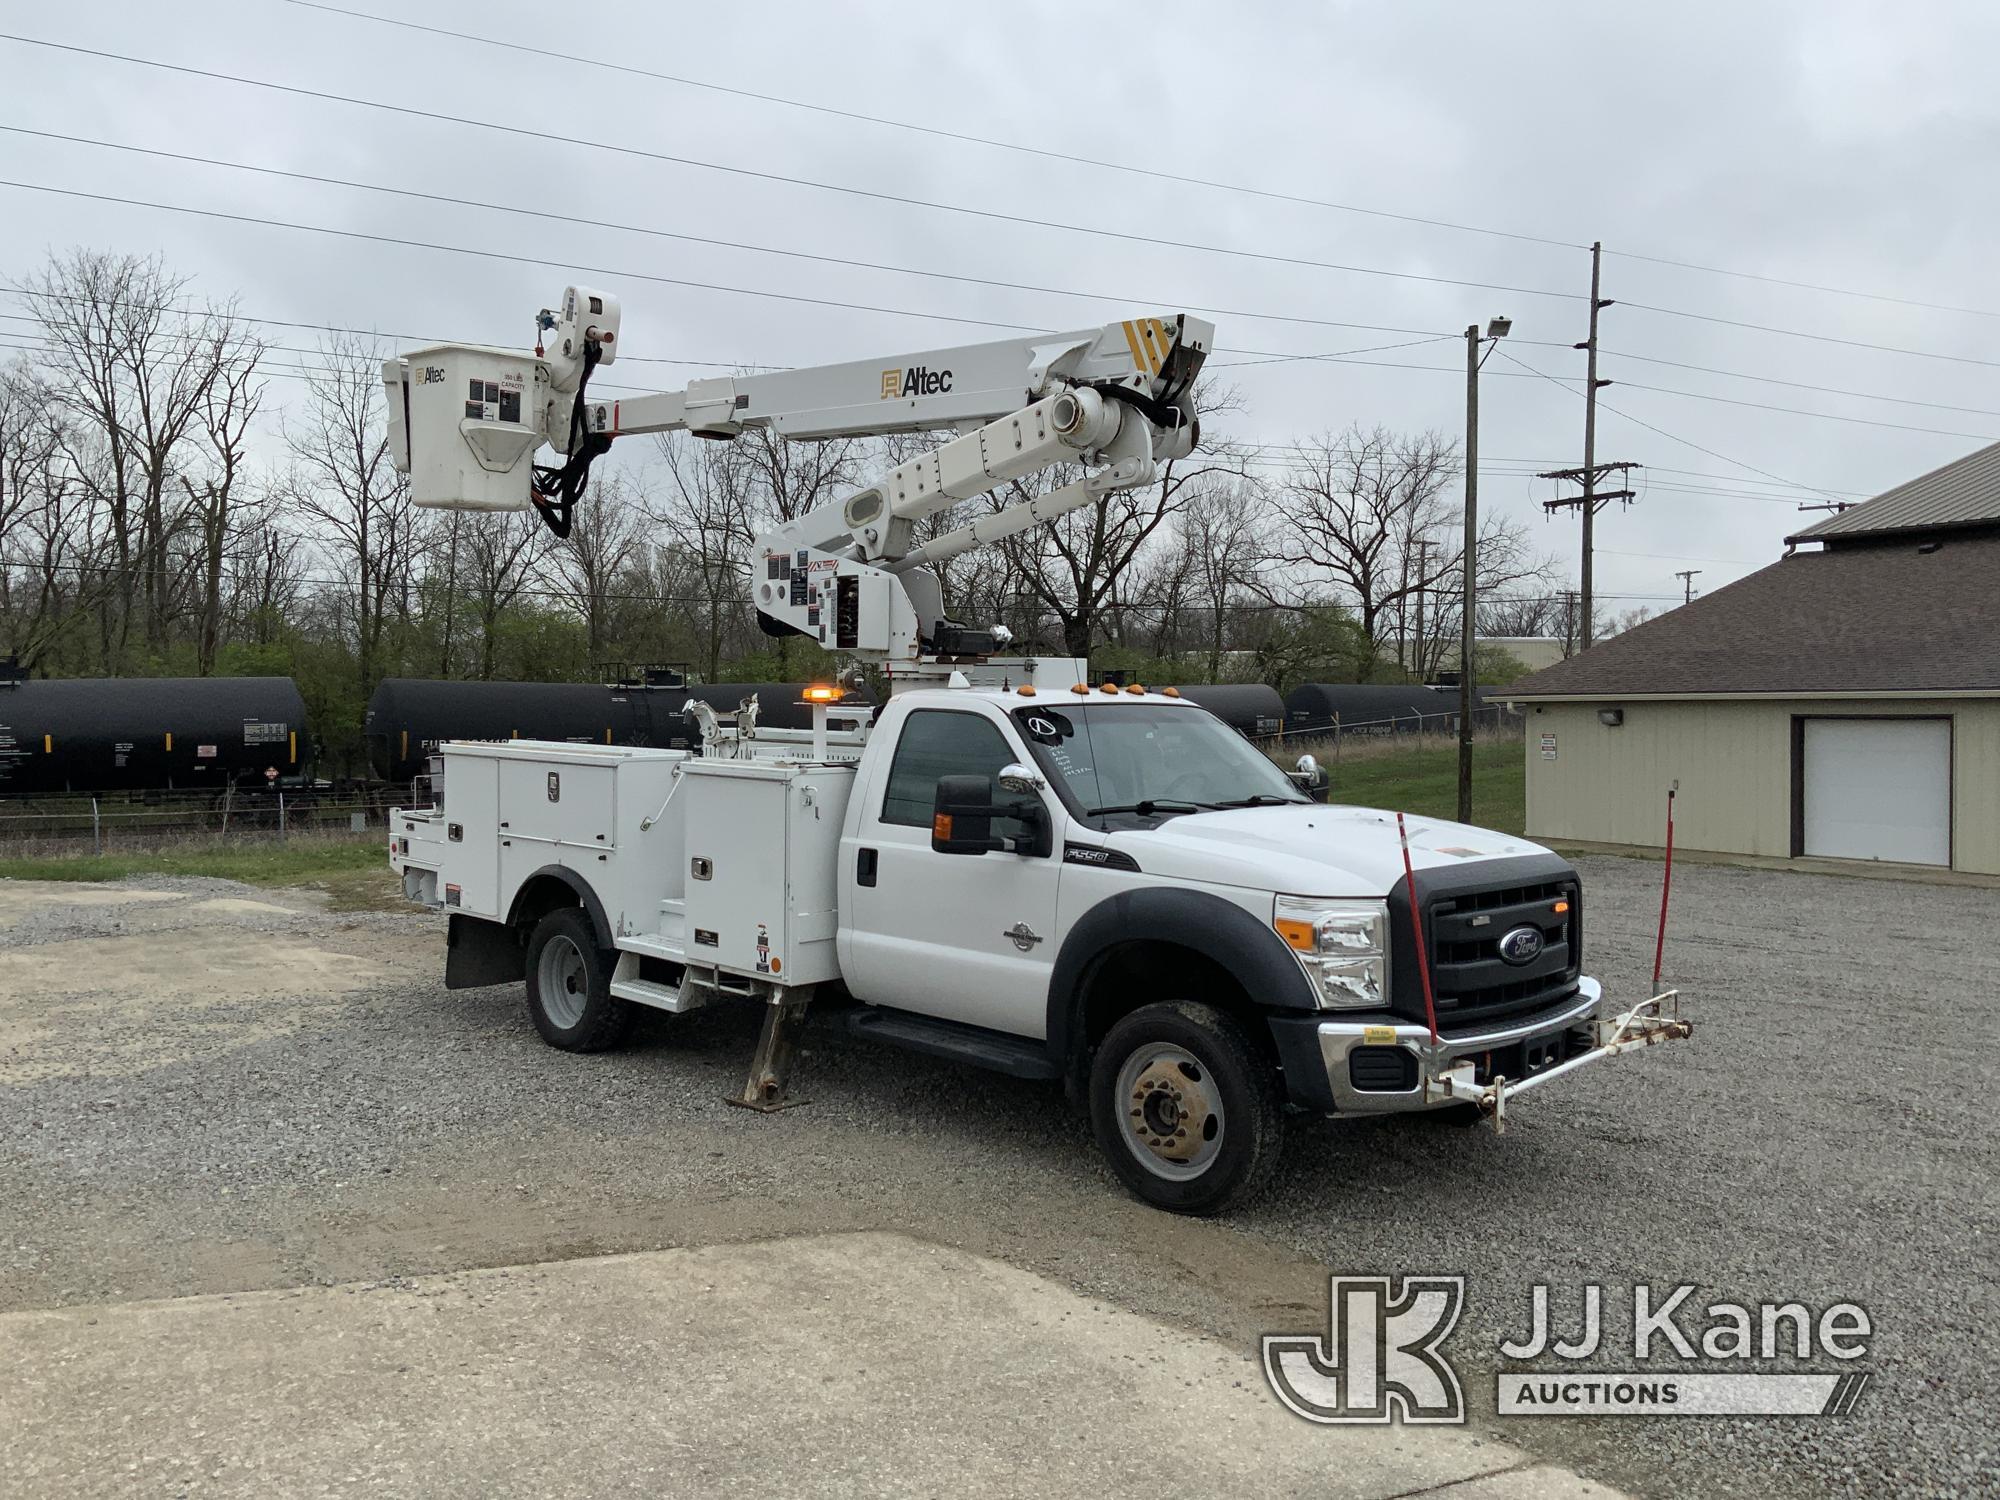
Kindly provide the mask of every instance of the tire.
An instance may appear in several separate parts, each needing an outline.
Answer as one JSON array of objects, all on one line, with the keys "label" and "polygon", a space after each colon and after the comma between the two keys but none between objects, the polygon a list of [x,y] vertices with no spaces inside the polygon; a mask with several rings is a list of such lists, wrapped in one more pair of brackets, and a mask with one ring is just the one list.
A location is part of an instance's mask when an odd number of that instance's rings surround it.
[{"label": "tire", "polygon": [[633,1007],[609,995],[609,984],[616,957],[599,948],[591,921],[579,907],[561,907],[544,915],[533,930],[526,955],[526,992],[529,1015],[547,1044],[570,1052],[595,1052],[615,1047],[625,1039],[633,1020]]},{"label": "tire", "polygon": [[1200,1003],[1177,1001],[1144,1006],[1117,1021],[1097,1050],[1090,1073],[1089,1096],[1094,1133],[1112,1171],[1130,1191],[1159,1208],[1190,1215],[1212,1215],[1248,1202],[1267,1187],[1278,1165],[1284,1122],[1274,1068],[1257,1051],[1244,1027],[1229,1014]]}]

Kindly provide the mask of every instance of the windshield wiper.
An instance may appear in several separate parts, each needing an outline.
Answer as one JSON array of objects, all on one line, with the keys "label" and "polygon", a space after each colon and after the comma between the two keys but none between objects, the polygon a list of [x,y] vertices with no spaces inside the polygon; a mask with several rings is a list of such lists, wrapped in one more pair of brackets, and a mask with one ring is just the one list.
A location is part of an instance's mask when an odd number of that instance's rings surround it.
[{"label": "windshield wiper", "polygon": [[1245,798],[1225,801],[1214,805],[1222,809],[1264,806],[1293,805],[1309,805],[1308,799],[1289,797],[1260,793]]},{"label": "windshield wiper", "polygon": [[1135,813],[1142,816],[1150,816],[1159,811],[1174,812],[1191,812],[1215,810],[1214,805],[1172,798],[1145,799],[1132,805],[1110,806],[1087,809],[1086,816],[1122,813]]}]

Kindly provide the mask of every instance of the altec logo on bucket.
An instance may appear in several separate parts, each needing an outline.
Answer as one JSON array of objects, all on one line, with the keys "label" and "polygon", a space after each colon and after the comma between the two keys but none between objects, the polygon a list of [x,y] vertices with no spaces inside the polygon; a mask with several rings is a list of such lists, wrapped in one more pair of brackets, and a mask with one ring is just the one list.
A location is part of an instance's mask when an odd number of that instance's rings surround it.
[{"label": "altec logo on bucket", "polygon": [[949,369],[933,371],[926,366],[920,365],[903,369],[887,369],[882,371],[880,399],[895,399],[905,397],[937,395],[951,392],[953,373]]},{"label": "altec logo on bucket", "polygon": [[[1798,1362],[1850,1364],[1865,1357],[1873,1329],[1866,1310],[1848,1301],[1814,1310],[1801,1301],[1693,1304],[1694,1287],[1682,1283],[1664,1292],[1643,1284],[1633,1286],[1629,1368],[1578,1368],[1604,1347],[1604,1288],[1592,1282],[1582,1288],[1579,1321],[1568,1338],[1553,1328],[1549,1287],[1532,1286],[1527,1333],[1496,1345],[1501,1361],[1567,1360],[1553,1368],[1500,1370],[1495,1377],[1495,1411],[1500,1415],[1848,1415],[1872,1378],[1866,1370],[1799,1371]],[[1465,1299],[1464,1277],[1404,1277],[1399,1290],[1387,1277],[1332,1277],[1327,1335],[1270,1335],[1262,1343],[1267,1382],[1284,1406],[1313,1423],[1463,1423],[1467,1415],[1458,1373],[1441,1349],[1459,1321]],[[1709,1367],[1691,1371],[1685,1364],[1700,1360]]]}]

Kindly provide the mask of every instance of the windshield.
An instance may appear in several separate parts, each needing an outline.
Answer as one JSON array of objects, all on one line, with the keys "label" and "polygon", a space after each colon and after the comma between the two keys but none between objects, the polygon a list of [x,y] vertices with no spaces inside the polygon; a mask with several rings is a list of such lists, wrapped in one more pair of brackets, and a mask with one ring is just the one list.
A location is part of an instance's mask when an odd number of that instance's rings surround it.
[{"label": "windshield", "polygon": [[1308,800],[1269,759],[1216,717],[1194,706],[1110,702],[1022,708],[1013,716],[1045,772],[1075,813],[1138,826],[1169,815],[1272,803],[1301,803]]}]

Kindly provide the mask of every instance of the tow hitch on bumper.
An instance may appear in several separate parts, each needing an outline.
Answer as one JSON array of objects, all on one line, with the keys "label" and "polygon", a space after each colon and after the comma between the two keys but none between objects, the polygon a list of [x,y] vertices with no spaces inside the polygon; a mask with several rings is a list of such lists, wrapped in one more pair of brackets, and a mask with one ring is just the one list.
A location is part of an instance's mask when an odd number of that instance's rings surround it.
[{"label": "tow hitch on bumper", "polygon": [[1441,1036],[1434,1041],[1423,1024],[1328,1021],[1316,1025],[1318,1046],[1334,1111],[1343,1115],[1430,1110],[1469,1104],[1503,1130],[1508,1098],[1604,1058],[1691,1035],[1692,1024],[1679,1015],[1677,990],[1666,990],[1610,1018],[1600,1018],[1601,987],[1585,976],[1572,1003],[1557,1013],[1477,1032]]},{"label": "tow hitch on bumper", "polygon": [[1678,990],[1670,989],[1638,1003],[1621,1015],[1594,1021],[1594,1044],[1585,1050],[1515,1082],[1498,1075],[1482,1086],[1476,1080],[1476,1067],[1471,1059],[1448,1060],[1441,1066],[1425,1069],[1424,1089],[1427,1102],[1445,1101],[1471,1103],[1493,1122],[1496,1132],[1504,1132],[1507,1101],[1514,1096],[1611,1056],[1691,1036],[1692,1023],[1679,1015]]}]

